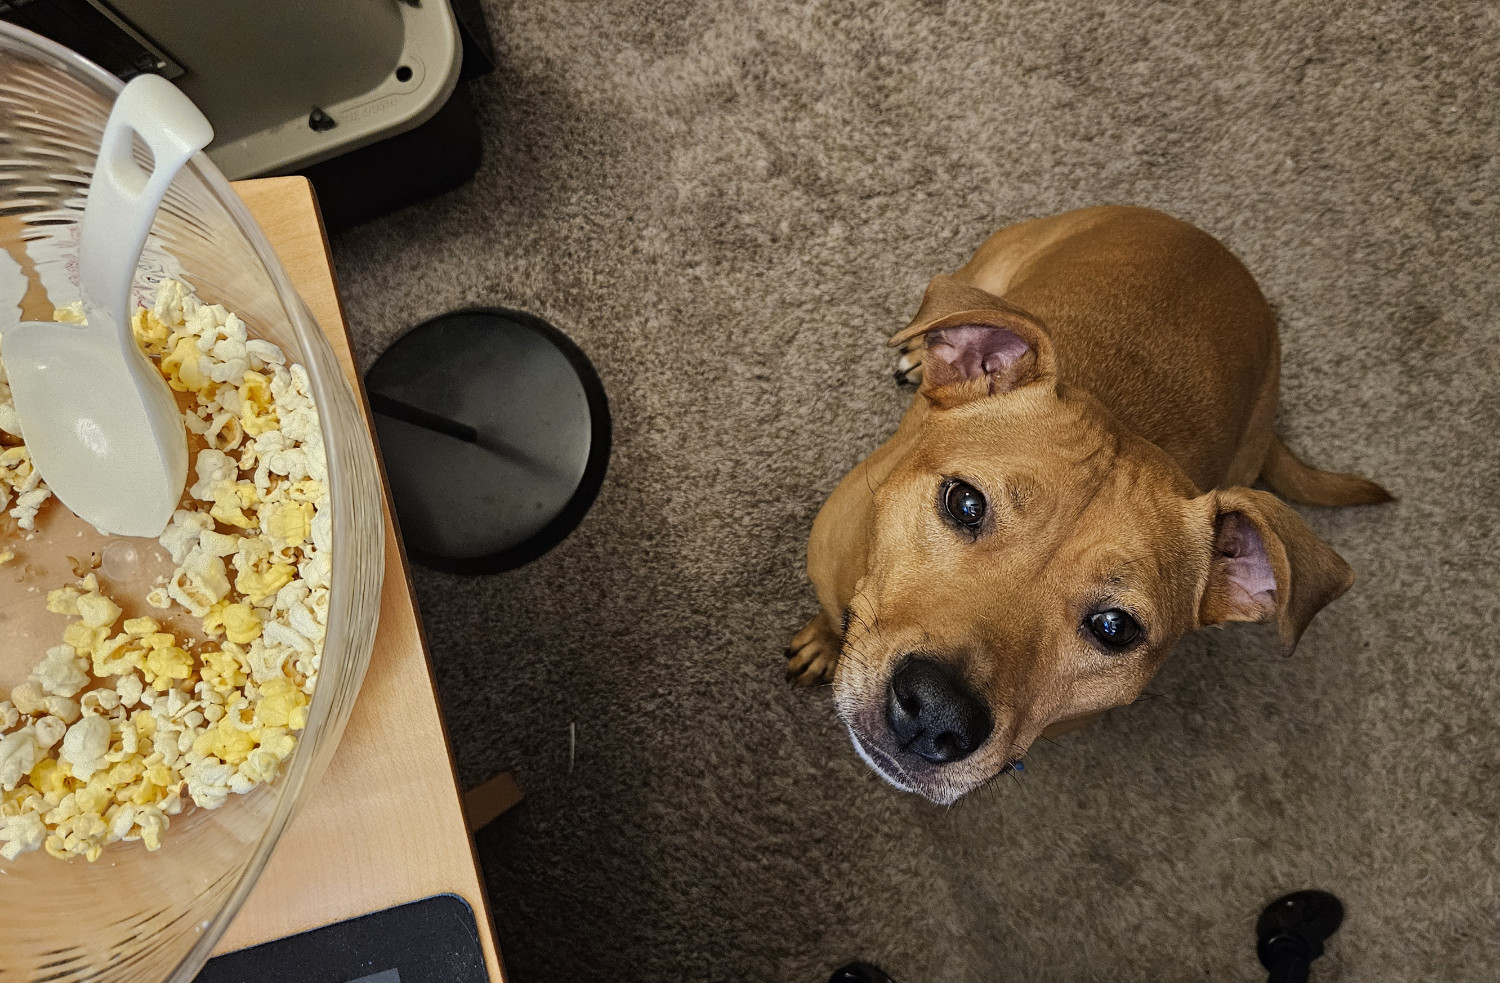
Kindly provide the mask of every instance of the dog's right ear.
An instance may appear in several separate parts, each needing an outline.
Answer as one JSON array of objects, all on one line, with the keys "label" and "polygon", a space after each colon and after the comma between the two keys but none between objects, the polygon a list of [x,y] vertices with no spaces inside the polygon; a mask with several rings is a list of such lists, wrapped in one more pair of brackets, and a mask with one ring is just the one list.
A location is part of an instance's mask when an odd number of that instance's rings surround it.
[{"label": "dog's right ear", "polygon": [[978,398],[1002,394],[1031,384],[1052,384],[1057,376],[1052,344],[1040,322],[1029,313],[986,291],[956,282],[950,275],[940,275],[930,282],[917,315],[909,325],[888,342],[895,347],[921,335],[925,346],[920,392],[937,406],[953,406]]}]

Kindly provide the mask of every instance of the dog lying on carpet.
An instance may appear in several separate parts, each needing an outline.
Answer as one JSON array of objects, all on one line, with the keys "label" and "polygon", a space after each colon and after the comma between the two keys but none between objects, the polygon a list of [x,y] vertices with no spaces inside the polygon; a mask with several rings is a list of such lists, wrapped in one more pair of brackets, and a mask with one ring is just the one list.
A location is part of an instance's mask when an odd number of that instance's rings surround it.
[{"label": "dog lying on carpet", "polygon": [[1185,632],[1226,622],[1276,620],[1281,652],[1290,654],[1313,616],[1352,586],[1352,569],[1276,496],[1247,487],[1259,477],[1287,499],[1317,506],[1389,502],[1387,491],[1360,477],[1316,471],[1297,459],[1271,429],[1279,400],[1279,345],[1274,315],[1249,273],[1217,240],[1191,226],[1149,209],[1110,205],[1009,226],[992,236],[957,274],[934,278],[913,321],[890,342],[904,347],[897,379],[921,382],[897,433],[846,476],[817,515],[808,546],[808,570],[822,608],[790,643],[787,677],[802,686],[832,680],[836,707],[860,755],[891,784],[947,804],[1016,763],[1038,736],[1062,733],[1134,700]]}]

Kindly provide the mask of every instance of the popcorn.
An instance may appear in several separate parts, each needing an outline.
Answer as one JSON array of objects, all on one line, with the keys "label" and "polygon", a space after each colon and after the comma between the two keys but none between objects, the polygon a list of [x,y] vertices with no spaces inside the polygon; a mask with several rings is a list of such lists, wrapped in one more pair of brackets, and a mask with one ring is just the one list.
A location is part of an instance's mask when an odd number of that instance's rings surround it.
[{"label": "popcorn", "polygon": [[15,709],[22,715],[27,715],[45,712],[45,697],[39,686],[35,682],[29,681],[14,688],[11,692],[11,701]]},{"label": "popcorn", "polygon": [[184,560],[168,584],[167,591],[171,598],[181,604],[197,617],[203,618],[213,605],[229,593],[230,585],[223,559],[196,547]]},{"label": "popcorn", "polygon": [[8,792],[14,789],[22,777],[28,773],[35,764],[38,750],[34,726],[29,725],[0,738],[0,787]]},{"label": "popcorn", "polygon": [[115,690],[122,706],[127,707],[133,707],[139,702],[143,692],[143,684],[141,678],[133,673],[127,671],[116,681]]},{"label": "popcorn", "polygon": [[219,483],[227,481],[232,483],[237,476],[238,470],[236,462],[226,454],[214,449],[206,449],[199,452],[195,465],[198,481],[189,488],[189,493],[196,499],[203,501],[215,501],[215,496],[211,489]]},{"label": "popcorn", "polygon": [[22,854],[33,851],[40,847],[46,835],[46,829],[39,815],[35,812],[24,812],[6,818],[0,828],[0,840],[6,840],[5,845],[0,848],[0,855],[8,861],[14,861]]},{"label": "popcorn", "polygon": [[229,780],[238,771],[235,767],[211,757],[205,757],[188,768],[185,772],[190,796],[198,806],[209,809],[218,808],[229,795]]},{"label": "popcorn", "polygon": [[45,659],[33,669],[31,677],[42,693],[66,697],[72,697],[87,685],[89,678],[86,669],[86,660],[77,655],[73,646],[61,645],[48,649]]},{"label": "popcorn", "polygon": [[120,617],[121,610],[118,606],[95,590],[80,597],[77,602],[79,616],[82,624],[90,628],[108,628]]},{"label": "popcorn", "polygon": [[83,717],[68,729],[62,741],[62,748],[58,756],[59,762],[69,766],[72,777],[86,782],[92,774],[104,766],[104,756],[108,749],[111,734],[108,720],[99,716]]},{"label": "popcorn", "polygon": [[229,603],[221,599],[204,617],[203,626],[206,633],[212,636],[217,636],[222,633],[233,643],[243,645],[251,642],[262,635],[262,622],[248,602]]},{"label": "popcorn", "polygon": [[137,311],[132,319],[132,326],[136,339],[148,356],[165,354],[166,346],[171,330],[158,319],[152,310],[143,308]]},{"label": "popcorn", "polygon": [[[184,612],[201,621],[202,635],[181,636],[176,618],[127,617],[92,573],[46,594],[47,609],[68,619],[60,640],[0,705],[0,851],[7,860],[43,848],[51,857],[97,859],[111,842],[140,842],[148,850],[160,849],[171,818],[187,807],[214,809],[277,778],[306,726],[327,622],[332,540],[323,439],[308,373],[270,342],[249,337],[245,322],[219,305],[203,305],[184,282],[162,282],[152,307],[136,311],[131,324],[138,342],[174,389],[191,397],[183,420],[198,448],[187,498],[159,539],[177,568],[144,595],[148,606]],[[50,496],[24,446],[0,446],[0,504],[27,530]],[[0,366],[0,431],[22,436]],[[82,323],[82,305],[72,305],[57,317]],[[14,551],[0,551],[0,564],[14,558]]]},{"label": "popcorn", "polygon": [[70,724],[77,720],[81,713],[81,703],[65,697],[50,695],[44,698],[44,709],[49,717],[60,720],[65,724]]},{"label": "popcorn", "polygon": [[[60,715],[49,715],[38,720],[34,726],[35,740],[38,748],[45,750],[50,749],[63,739],[68,728],[67,722]],[[34,771],[36,766],[49,759],[37,762],[31,770]],[[77,709],[75,705],[73,717],[77,720]]]},{"label": "popcorn", "polygon": [[168,526],[159,539],[160,544],[169,551],[174,564],[182,564],[189,552],[198,545],[202,532],[213,528],[213,518],[200,512],[185,510],[176,510]]},{"label": "popcorn", "polygon": [[274,542],[284,546],[297,547],[308,541],[311,535],[311,524],[315,509],[311,502],[285,501],[263,507],[259,510],[263,532]]}]

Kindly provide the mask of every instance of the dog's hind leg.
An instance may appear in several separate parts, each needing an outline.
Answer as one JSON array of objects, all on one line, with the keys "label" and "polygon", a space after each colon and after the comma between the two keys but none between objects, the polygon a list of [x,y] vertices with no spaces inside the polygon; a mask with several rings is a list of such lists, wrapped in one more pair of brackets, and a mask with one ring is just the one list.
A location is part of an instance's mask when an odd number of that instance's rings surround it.
[{"label": "dog's hind leg", "polygon": [[842,646],[841,633],[829,623],[826,613],[820,610],[793,638],[787,652],[788,661],[786,671],[787,680],[794,685],[809,686],[832,681]]}]

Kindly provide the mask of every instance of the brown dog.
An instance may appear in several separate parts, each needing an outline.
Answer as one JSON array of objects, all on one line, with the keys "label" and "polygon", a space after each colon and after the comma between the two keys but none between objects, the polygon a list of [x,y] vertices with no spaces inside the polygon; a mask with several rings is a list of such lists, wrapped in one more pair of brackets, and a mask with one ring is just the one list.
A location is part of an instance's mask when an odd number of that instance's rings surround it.
[{"label": "brown dog", "polygon": [[1352,586],[1351,568],[1275,496],[1246,487],[1260,477],[1288,499],[1322,506],[1390,501],[1384,489],[1361,478],[1315,471],[1294,457],[1272,430],[1278,399],[1279,347],[1274,315],[1247,270],[1210,235],[1160,213],[1140,208],[1100,207],[1022,223],[995,233],[957,274],[933,279],[914,320],[890,342],[906,348],[900,372],[921,382],[897,433],[845,477],[816,517],[807,562],[822,611],[793,638],[787,676],[802,685],[832,679],[837,709],[862,757],[890,782],[940,803],[951,802],[1013,764],[1042,732],[1058,733],[1135,699],[1186,631],[1230,621],[1277,620],[1281,651],[1290,654],[1313,615]]}]

